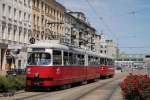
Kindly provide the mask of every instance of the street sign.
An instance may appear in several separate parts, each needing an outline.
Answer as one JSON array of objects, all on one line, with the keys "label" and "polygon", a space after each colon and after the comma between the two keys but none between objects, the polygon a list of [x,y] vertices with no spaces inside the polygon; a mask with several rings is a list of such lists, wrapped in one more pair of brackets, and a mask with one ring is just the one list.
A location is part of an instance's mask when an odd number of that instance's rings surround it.
[{"label": "street sign", "polygon": [[35,42],[35,38],[31,37],[33,38],[30,38],[29,42],[32,44],[36,43]]}]

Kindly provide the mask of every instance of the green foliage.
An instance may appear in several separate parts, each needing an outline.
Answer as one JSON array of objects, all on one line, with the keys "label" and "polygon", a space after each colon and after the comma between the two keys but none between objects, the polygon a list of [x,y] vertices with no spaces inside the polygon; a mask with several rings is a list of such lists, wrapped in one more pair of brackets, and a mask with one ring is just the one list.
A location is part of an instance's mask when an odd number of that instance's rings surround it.
[{"label": "green foliage", "polygon": [[150,77],[145,75],[133,75],[131,74],[129,75],[122,81],[120,85],[123,95],[126,99],[127,100],[149,100],[150,96]]},{"label": "green foliage", "polygon": [[24,89],[25,85],[25,78],[20,76],[14,76],[16,77],[12,76],[4,77],[6,76],[0,76],[0,92],[4,92],[15,91],[19,90]]}]

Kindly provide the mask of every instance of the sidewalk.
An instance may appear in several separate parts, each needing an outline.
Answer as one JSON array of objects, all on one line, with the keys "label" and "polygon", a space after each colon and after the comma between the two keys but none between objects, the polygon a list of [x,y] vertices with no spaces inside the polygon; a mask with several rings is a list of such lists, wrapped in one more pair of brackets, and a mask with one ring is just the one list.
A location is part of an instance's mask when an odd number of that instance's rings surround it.
[{"label": "sidewalk", "polygon": [[122,96],[120,87],[117,87],[112,96],[110,100],[123,100],[123,96]]}]

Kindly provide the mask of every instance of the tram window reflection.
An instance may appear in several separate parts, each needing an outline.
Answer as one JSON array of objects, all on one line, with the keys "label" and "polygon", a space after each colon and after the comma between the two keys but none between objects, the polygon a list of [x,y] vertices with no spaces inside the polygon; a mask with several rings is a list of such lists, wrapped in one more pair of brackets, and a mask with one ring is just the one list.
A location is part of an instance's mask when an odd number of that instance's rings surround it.
[{"label": "tram window reflection", "polygon": [[85,62],[85,58],[84,57],[86,56],[79,54],[78,53],[77,58],[78,65],[84,66]]},{"label": "tram window reflection", "polygon": [[46,53],[32,53],[29,58],[28,60],[28,64],[31,65],[46,65],[50,64],[51,60],[51,58],[50,54]]},{"label": "tram window reflection", "polygon": [[64,52],[64,57],[63,55],[64,59],[63,57],[64,63],[64,65],[68,66],[69,64],[70,66],[69,59],[69,53],[68,52]]},{"label": "tram window reflection", "polygon": [[103,65],[105,65],[105,58],[101,58],[100,60],[100,64]]},{"label": "tram window reflection", "polygon": [[57,50],[54,50],[53,53],[53,65],[62,65],[62,56],[61,51]]}]

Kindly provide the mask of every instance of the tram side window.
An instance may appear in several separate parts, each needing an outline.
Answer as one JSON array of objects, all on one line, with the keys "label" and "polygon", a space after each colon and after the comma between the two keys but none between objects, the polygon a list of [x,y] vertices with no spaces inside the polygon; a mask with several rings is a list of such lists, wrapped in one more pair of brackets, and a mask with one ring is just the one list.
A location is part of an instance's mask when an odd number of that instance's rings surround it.
[{"label": "tram side window", "polygon": [[64,52],[63,61],[64,59],[64,65],[70,65],[69,60],[69,53],[68,52]]},{"label": "tram side window", "polygon": [[73,54],[73,65],[78,65],[77,56],[77,54]]},{"label": "tram side window", "polygon": [[53,53],[53,65],[62,65],[62,58],[61,51],[57,50],[54,50]]},{"label": "tram side window", "polygon": [[95,65],[99,65],[99,58],[97,56],[95,59]]},{"label": "tram side window", "polygon": [[88,65],[91,65],[92,64],[91,59],[92,59],[91,56],[88,56]]},{"label": "tram side window", "polygon": [[113,64],[113,62],[111,58],[109,61],[110,62],[109,65],[112,66]]},{"label": "tram side window", "polygon": [[111,66],[114,66],[114,61],[115,60],[111,59]]},{"label": "tram side window", "polygon": [[105,65],[105,59],[103,58],[100,59],[100,64],[103,65]]},{"label": "tram side window", "polygon": [[31,65],[46,65],[50,64],[51,58],[50,54],[46,53],[32,53],[29,58],[28,60],[28,64]]},{"label": "tram side window", "polygon": [[107,59],[107,65],[110,66],[111,66],[111,62],[110,59]]},{"label": "tram side window", "polygon": [[96,58],[92,56],[88,56],[88,64],[92,66],[95,65],[96,61]]},{"label": "tram side window", "polygon": [[104,59],[105,65],[108,65],[108,59],[106,58]]},{"label": "tram side window", "polygon": [[69,55],[69,64],[72,65],[73,65],[73,53],[70,52]]},{"label": "tram side window", "polygon": [[78,54],[77,57],[77,61],[79,65],[84,66],[85,60],[84,55],[82,55]]},{"label": "tram side window", "polygon": [[77,61],[76,60],[76,54],[75,54],[71,52],[69,54],[69,64],[72,65],[76,65]]}]

